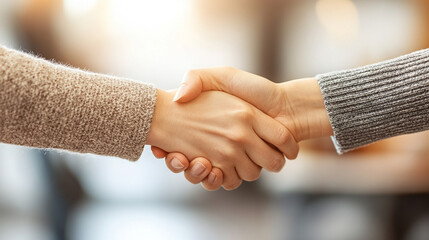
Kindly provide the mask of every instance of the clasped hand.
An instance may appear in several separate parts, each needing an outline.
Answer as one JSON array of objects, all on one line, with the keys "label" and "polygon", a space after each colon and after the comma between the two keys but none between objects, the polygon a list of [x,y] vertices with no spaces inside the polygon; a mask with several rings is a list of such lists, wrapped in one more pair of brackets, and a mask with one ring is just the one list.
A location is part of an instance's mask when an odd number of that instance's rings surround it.
[{"label": "clasped hand", "polygon": [[236,189],[243,181],[253,181],[259,178],[262,168],[274,172],[280,171],[285,163],[284,155],[289,159],[295,159],[298,153],[298,142],[306,139],[332,135],[332,131],[316,79],[302,79],[280,84],[276,84],[262,77],[229,67],[208,69],[192,70],[187,73],[181,86],[176,92],[165,92],[158,89],[157,102],[151,128],[147,141],[152,147],[152,151],[157,158],[166,158],[166,164],[172,172],[185,171],[185,177],[192,183],[202,183],[207,190],[216,190],[221,186],[227,190]]}]

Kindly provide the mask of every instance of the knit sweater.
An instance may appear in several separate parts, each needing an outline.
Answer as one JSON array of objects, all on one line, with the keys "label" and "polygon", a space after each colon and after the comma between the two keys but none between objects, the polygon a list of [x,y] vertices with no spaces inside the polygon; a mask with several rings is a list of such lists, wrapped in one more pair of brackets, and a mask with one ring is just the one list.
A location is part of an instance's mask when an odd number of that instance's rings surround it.
[{"label": "knit sweater", "polygon": [[399,135],[423,131],[429,129],[429,48],[386,61],[354,69],[333,72],[316,76],[323,95],[325,104],[334,133],[333,140],[338,152],[342,153],[379,140]]},{"label": "knit sweater", "polygon": [[136,161],[142,153],[150,127],[156,99],[156,90],[153,86],[115,77],[91,73],[57,64],[0,46],[0,142],[42,148],[50,148],[63,149],[83,153],[90,153],[114,156]]}]

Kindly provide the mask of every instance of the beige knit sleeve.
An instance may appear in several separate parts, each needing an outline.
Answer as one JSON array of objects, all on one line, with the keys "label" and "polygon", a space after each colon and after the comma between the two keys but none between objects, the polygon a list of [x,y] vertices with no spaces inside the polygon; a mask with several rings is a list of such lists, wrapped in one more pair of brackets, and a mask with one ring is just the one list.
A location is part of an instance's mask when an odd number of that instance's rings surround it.
[{"label": "beige knit sleeve", "polygon": [[113,156],[134,160],[139,158],[143,150],[150,127],[156,100],[156,90],[153,86],[115,77],[91,73],[63,66],[0,46],[0,142],[42,148],[50,148],[61,149],[83,153],[90,153]]}]

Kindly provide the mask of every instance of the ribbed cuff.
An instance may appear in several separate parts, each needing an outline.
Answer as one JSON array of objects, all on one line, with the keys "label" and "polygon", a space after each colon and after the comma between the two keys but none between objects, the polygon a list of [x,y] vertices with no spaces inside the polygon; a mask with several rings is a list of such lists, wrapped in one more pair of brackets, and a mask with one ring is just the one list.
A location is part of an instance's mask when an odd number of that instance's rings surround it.
[{"label": "ribbed cuff", "polygon": [[354,69],[321,74],[316,76],[318,80],[334,133],[333,140],[338,153],[343,153],[379,140],[399,135],[423,131],[429,129],[429,48],[383,62]]}]

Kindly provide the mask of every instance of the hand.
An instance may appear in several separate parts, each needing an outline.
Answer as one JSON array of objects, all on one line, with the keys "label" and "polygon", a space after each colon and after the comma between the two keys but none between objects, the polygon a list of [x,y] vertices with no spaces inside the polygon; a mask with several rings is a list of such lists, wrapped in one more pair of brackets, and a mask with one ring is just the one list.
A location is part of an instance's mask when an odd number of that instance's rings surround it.
[{"label": "hand", "polygon": [[197,96],[203,91],[214,90],[223,91],[235,95],[252,104],[272,117],[283,123],[291,132],[297,141],[313,138],[332,135],[332,130],[326,110],[324,106],[322,95],[316,79],[312,78],[306,79],[301,79],[280,84],[273,83],[266,79],[256,75],[228,67],[224,68],[220,68],[193,70],[187,73],[181,87],[176,95],[175,100],[179,102],[186,102],[191,100]]},{"label": "hand", "polygon": [[265,143],[269,142],[283,151],[287,150],[288,146],[296,144],[285,127],[249,104],[233,96],[219,92],[210,92],[204,93],[192,102],[184,104],[179,104],[172,101],[174,93],[169,93],[159,90],[152,124],[147,141],[151,146],[156,146],[169,152],[182,152],[189,158],[204,157],[211,160],[213,166],[221,169],[224,175],[223,187],[228,190],[236,188],[241,183],[241,179],[251,181],[258,178],[262,167],[270,171],[279,171],[283,166],[285,162],[283,155]]},{"label": "hand", "polygon": [[180,103],[188,102],[192,100],[204,91],[216,90],[225,92],[238,97],[253,105],[268,115],[279,121],[289,129],[297,141],[313,138],[332,135],[332,130],[324,104],[322,95],[316,79],[314,78],[300,79],[279,84],[276,84],[262,77],[230,67],[217,68],[194,70],[189,71],[185,76],[184,81],[178,90],[174,100]]}]

